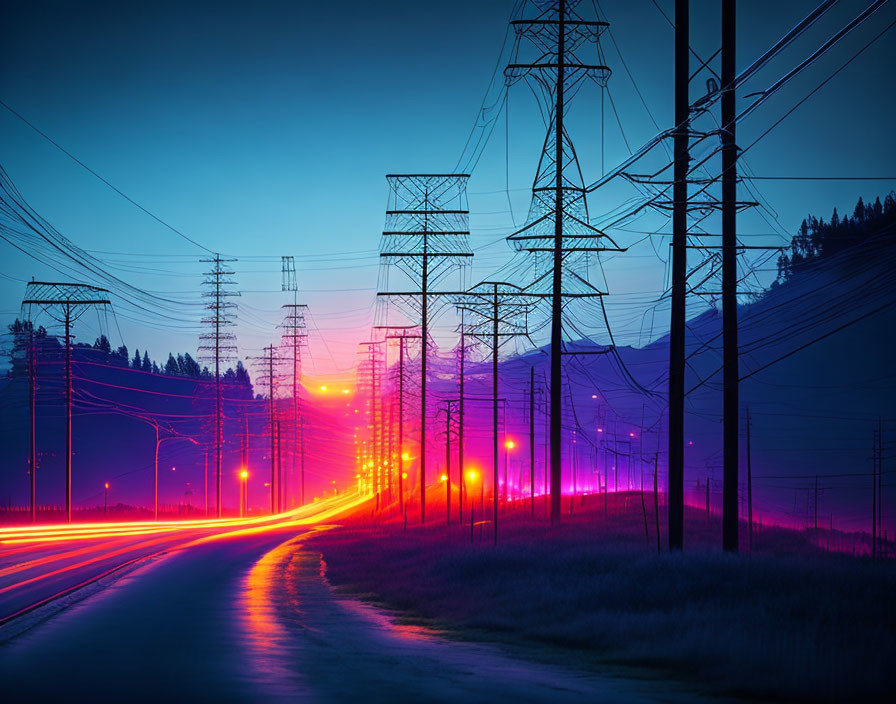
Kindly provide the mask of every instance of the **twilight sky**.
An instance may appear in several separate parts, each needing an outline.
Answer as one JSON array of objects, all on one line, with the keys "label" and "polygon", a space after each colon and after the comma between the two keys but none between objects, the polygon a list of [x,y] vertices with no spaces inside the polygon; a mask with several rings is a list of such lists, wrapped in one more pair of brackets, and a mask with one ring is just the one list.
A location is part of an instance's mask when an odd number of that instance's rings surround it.
[{"label": "twilight sky", "polygon": [[[241,356],[253,355],[272,339],[281,317],[280,255],[295,255],[303,298],[313,317],[311,374],[346,376],[372,319],[379,263],[376,255],[386,204],[385,173],[450,171],[456,167],[501,50],[514,3],[509,0],[203,3],[6,2],[0,16],[0,98],[129,196],[209,249],[238,257],[236,277],[242,293],[238,334]],[[109,270],[145,289],[186,300],[177,323],[166,324],[115,299],[119,325],[109,324],[112,342],[145,349],[162,362],[169,351],[196,351],[203,251],[140,212],[0,106],[0,161],[27,200],[63,234],[104,260]],[[746,165],[757,175],[892,176],[896,154],[891,118],[896,104],[888,73],[896,63],[896,41],[887,33],[748,152]],[[608,87],[624,133],[607,107],[604,160],[608,169],[645,141],[672,122],[672,29],[659,10],[672,17],[672,0],[605,0],[598,4],[613,33],[602,38],[606,61],[614,71]],[[511,258],[502,238],[523,221],[544,131],[532,94],[521,84],[510,89],[508,114],[500,114],[470,181],[472,245],[477,254],[472,280],[485,278]],[[644,315],[663,289],[667,237],[642,242],[645,232],[669,232],[662,219],[652,215],[615,234],[633,249],[605,263],[613,321],[620,343],[641,344],[665,330],[663,307]],[[755,181],[766,207],[743,215],[738,227],[753,244],[781,244],[808,212],[828,217],[833,207],[851,209],[858,196],[873,197],[896,187],[894,182],[816,181]],[[739,127],[739,145],[746,146],[896,18],[896,5],[886,7]],[[740,2],[737,68],[743,68],[813,8],[815,1]],[[600,176],[600,90],[585,86],[571,109],[570,128],[588,184]],[[58,280],[60,275],[0,240],[0,320],[4,325],[16,315],[27,278]],[[868,3],[844,0],[748,87],[757,92],[802,59]],[[704,59],[718,48],[718,2],[692,2],[692,47]],[[593,195],[591,213],[611,212],[634,193],[612,186]],[[85,319],[78,339],[93,340],[98,322]],[[769,282],[770,271],[761,271],[753,287]],[[703,77],[694,82],[692,98],[703,93]]]}]

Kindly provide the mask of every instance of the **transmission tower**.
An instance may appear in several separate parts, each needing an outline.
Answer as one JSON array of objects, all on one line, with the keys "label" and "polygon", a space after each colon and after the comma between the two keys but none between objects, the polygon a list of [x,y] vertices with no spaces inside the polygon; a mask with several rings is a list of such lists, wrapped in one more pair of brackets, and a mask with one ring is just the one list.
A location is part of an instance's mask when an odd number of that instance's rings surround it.
[{"label": "transmission tower", "polygon": [[437,288],[449,274],[459,272],[472,256],[468,243],[469,231],[469,211],[467,203],[466,188],[469,176],[465,174],[413,174],[409,175],[388,175],[389,203],[386,215],[386,225],[381,242],[380,257],[385,267],[398,270],[410,285],[408,289],[381,292],[377,295],[396,301],[410,320],[418,319],[421,331],[420,457],[421,523],[425,522],[427,399],[427,363],[432,302],[437,308],[455,299],[462,291],[447,291]]},{"label": "transmission tower", "polygon": [[554,0],[550,2],[532,2],[533,19],[519,19],[511,23],[517,36],[517,49],[525,41],[534,59],[527,63],[511,63],[504,69],[507,85],[525,80],[533,90],[544,114],[549,115],[548,128],[533,187],[533,195],[526,224],[507,238],[515,249],[531,253],[535,257],[536,275],[526,292],[550,300],[550,437],[551,519],[554,524],[560,519],[562,460],[562,372],[564,300],[598,298],[605,294],[589,282],[589,270],[596,261],[596,253],[603,251],[625,251],[601,230],[590,224],[586,192],[574,146],[563,124],[568,105],[584,83],[591,82],[604,87],[611,73],[607,66],[586,61],[586,51],[599,55],[599,37],[608,26],[606,22],[587,19],[577,12],[578,0]]},{"label": "transmission tower", "polygon": [[235,324],[235,313],[236,303],[228,299],[241,295],[232,289],[236,282],[231,277],[236,273],[227,266],[237,260],[223,258],[217,253],[214,258],[200,260],[211,265],[210,270],[205,273],[203,297],[208,301],[205,305],[207,313],[202,322],[209,331],[201,334],[198,355],[200,359],[214,365],[215,384],[215,417],[214,426],[215,438],[216,508],[217,517],[221,518],[223,420],[222,395],[222,367],[229,361],[235,358],[237,349],[235,334],[229,331]]},{"label": "transmission tower", "polygon": [[279,461],[279,422],[276,416],[276,397],[279,384],[279,373],[280,365],[283,360],[279,357],[277,347],[273,344],[264,348],[261,356],[252,358],[256,368],[255,382],[258,387],[265,389],[267,393],[270,437],[270,477],[271,499],[271,514],[280,513],[282,506],[281,496],[282,486]]},{"label": "transmission tower", "polygon": [[[72,516],[71,486],[72,480],[72,402],[73,390],[72,367],[72,324],[89,310],[111,306],[107,289],[76,283],[32,282],[27,282],[25,296],[22,302],[22,318],[34,324],[33,308],[36,308],[64,326],[66,422],[65,479],[65,501],[67,522],[71,522]],[[31,455],[32,507],[32,519],[36,516],[35,490],[36,452],[34,448],[33,419],[33,375],[32,378],[32,451]],[[34,363],[33,343],[30,355],[32,371]]]},{"label": "transmission tower", "polygon": [[383,341],[366,341],[359,344],[362,359],[357,368],[357,391],[367,399],[367,453],[365,457],[365,465],[367,469],[367,483],[371,491],[375,495],[377,510],[381,505],[384,484],[384,460],[381,404],[383,356],[381,352]]},{"label": "transmission tower", "polygon": [[305,505],[305,463],[304,440],[304,417],[300,415],[299,400],[299,389],[301,377],[302,350],[306,347],[308,335],[304,316],[307,305],[298,303],[298,287],[295,273],[294,258],[290,256],[283,256],[283,275],[281,287],[284,292],[292,292],[293,302],[282,306],[286,313],[285,321],[280,325],[284,332],[282,336],[284,345],[291,357],[292,365],[292,447],[291,478],[295,476],[297,453],[300,458],[300,504]]},{"label": "transmission tower", "polygon": [[460,308],[475,315],[479,320],[466,325],[464,337],[471,336],[489,349],[492,363],[493,480],[493,522],[494,542],[497,543],[498,530],[499,438],[499,399],[498,366],[500,347],[512,337],[528,336],[526,321],[532,302],[522,299],[520,287],[504,282],[483,281],[467,292]]}]

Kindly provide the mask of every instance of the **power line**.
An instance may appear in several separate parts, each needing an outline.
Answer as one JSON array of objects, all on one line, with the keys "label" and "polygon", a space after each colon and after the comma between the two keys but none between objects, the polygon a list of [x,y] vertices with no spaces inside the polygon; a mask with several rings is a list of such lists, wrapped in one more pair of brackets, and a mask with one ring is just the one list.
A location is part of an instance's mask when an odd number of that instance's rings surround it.
[{"label": "power line", "polygon": [[159,223],[195,246],[213,255],[211,250],[166,222],[122,191],[58,143],[18,112],[1,100],[0,105],[6,109],[13,115],[63,153],[126,200]]}]

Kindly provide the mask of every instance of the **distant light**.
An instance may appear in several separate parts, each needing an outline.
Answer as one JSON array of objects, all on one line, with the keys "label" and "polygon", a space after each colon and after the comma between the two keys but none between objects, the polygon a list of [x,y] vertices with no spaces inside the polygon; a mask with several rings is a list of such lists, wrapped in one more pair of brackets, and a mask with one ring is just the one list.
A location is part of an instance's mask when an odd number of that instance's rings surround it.
[{"label": "distant light", "polygon": [[476,472],[471,470],[471,471],[468,472],[468,475],[467,475],[470,480],[475,480],[477,475]]},{"label": "distant light", "polygon": [[409,458],[409,453],[405,452],[403,452],[401,456],[403,461],[404,459],[406,462]]},{"label": "distant light", "polygon": [[693,444],[693,441],[689,441],[688,444],[690,446],[694,445]]},{"label": "distant light", "polygon": [[342,393],[346,395],[348,395],[350,393],[349,389],[342,389]]},{"label": "distant light", "polygon": [[598,433],[603,433],[604,431],[605,430],[601,427],[597,428],[597,430]]},{"label": "distant light", "polygon": [[358,479],[362,478],[361,477],[361,474],[357,474],[356,477]]},{"label": "distant light", "polygon": [[403,472],[401,476],[402,476],[402,479],[407,479],[408,476],[406,472]]},{"label": "distant light", "polygon": [[591,397],[592,399],[596,399],[597,397],[597,395],[596,394],[592,394]]},{"label": "distant light", "polygon": [[505,445],[506,449],[512,449],[516,446],[513,440],[506,440]]},{"label": "distant light", "polygon": [[442,474],[440,477],[440,481],[445,482],[448,480],[448,476],[446,474]]},{"label": "distant light", "polygon": [[109,484],[107,481],[105,484],[105,489],[108,490],[109,488]]},{"label": "distant light", "polygon": [[239,476],[243,481],[247,480],[249,475],[248,470],[244,469],[240,471]]},{"label": "distant light", "polygon": [[634,438],[635,436],[634,432],[630,432],[629,435],[629,437]]},{"label": "distant light", "polygon": [[320,387],[320,391],[322,392],[326,392],[327,390],[327,386],[325,385],[321,385]]},{"label": "distant light", "polygon": [[176,471],[176,467],[174,466],[171,467],[172,471]]}]

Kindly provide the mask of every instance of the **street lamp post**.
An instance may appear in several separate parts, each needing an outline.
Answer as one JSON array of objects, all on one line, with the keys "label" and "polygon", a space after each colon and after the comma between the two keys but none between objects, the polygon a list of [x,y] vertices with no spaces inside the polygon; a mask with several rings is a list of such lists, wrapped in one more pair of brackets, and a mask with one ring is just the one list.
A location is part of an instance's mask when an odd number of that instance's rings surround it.
[{"label": "street lamp post", "polygon": [[200,445],[195,439],[177,434],[165,437],[160,437],[159,432],[159,426],[157,422],[154,425],[156,436],[154,472],[154,521],[158,521],[158,494],[159,482],[158,477],[159,455],[159,450],[161,443],[167,440],[177,439],[186,440],[197,446]]},{"label": "street lamp post", "polygon": [[107,500],[108,496],[109,484],[108,482],[105,482],[104,487],[104,517],[106,516],[107,510]]},{"label": "street lamp post", "polygon": [[509,457],[509,451],[515,447],[515,442],[512,440],[505,440],[505,458],[503,499],[506,507],[508,499],[508,487],[509,479],[508,475]]},{"label": "street lamp post", "polygon": [[[403,494],[403,482],[407,477],[407,473],[403,471],[400,475],[400,494],[402,498],[402,509],[404,525],[405,532],[407,528],[407,502],[404,501]],[[406,453],[402,456],[406,458]]]},{"label": "street lamp post", "polygon": [[247,482],[249,475],[249,473],[247,469],[243,468],[239,474],[240,484],[239,509],[241,518],[247,514],[248,510]]}]

